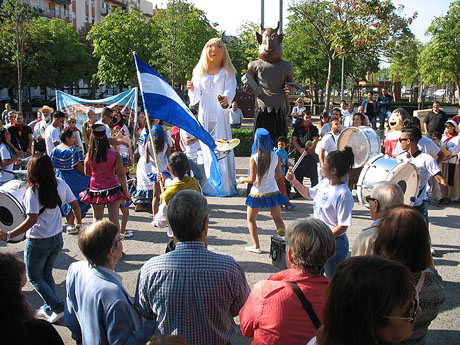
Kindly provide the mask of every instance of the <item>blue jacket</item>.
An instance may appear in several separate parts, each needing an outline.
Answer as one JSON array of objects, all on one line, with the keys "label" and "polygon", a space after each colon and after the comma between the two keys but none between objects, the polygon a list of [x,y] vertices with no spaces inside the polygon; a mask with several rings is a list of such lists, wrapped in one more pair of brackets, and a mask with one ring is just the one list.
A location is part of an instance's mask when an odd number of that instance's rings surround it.
[{"label": "blue jacket", "polygon": [[79,344],[86,345],[99,344],[116,345],[145,344],[155,332],[157,322],[153,319],[141,324],[141,318],[134,307],[133,300],[121,283],[115,276],[101,268],[91,267],[86,260],[71,264],[68,270],[66,283],[67,297],[65,311],[65,324],[71,330],[73,339]]},{"label": "blue jacket", "polygon": [[380,113],[386,113],[391,111],[391,107],[390,106],[393,99],[393,97],[389,94],[385,95],[387,96],[380,95],[382,96],[379,96],[377,101],[378,111]]},{"label": "blue jacket", "polygon": [[[367,107],[369,103],[367,99],[366,99],[362,102],[361,106],[362,105],[364,109],[364,113],[367,114]],[[378,115],[377,110],[377,102],[373,101],[375,102],[372,103],[374,108],[374,113],[376,117]]]}]

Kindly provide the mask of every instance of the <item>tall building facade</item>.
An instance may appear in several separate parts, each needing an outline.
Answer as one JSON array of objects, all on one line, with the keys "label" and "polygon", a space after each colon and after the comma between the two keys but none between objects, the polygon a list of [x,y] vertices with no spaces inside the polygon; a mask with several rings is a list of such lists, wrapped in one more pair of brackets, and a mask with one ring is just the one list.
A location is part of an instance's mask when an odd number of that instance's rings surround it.
[{"label": "tall building facade", "polygon": [[152,3],[145,0],[23,0],[20,2],[28,4],[36,9],[41,17],[52,18],[59,18],[65,20],[73,25],[77,30],[87,23],[92,24],[103,21],[105,16],[109,14],[112,8],[121,8],[129,12],[134,7],[140,9],[146,17],[153,17],[155,12]]}]

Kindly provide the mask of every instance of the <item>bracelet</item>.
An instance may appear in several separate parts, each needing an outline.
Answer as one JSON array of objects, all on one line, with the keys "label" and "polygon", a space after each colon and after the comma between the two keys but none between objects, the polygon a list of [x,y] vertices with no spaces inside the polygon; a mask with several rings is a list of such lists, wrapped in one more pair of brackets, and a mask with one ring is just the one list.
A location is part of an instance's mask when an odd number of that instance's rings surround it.
[{"label": "bracelet", "polygon": [[10,232],[6,232],[6,241],[7,243],[10,239],[10,235],[11,237]]}]

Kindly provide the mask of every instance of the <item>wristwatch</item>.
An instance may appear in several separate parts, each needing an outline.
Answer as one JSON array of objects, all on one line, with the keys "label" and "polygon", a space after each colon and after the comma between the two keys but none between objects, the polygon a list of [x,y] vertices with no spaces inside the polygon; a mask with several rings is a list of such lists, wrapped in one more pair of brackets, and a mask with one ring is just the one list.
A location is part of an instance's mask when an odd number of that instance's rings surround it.
[{"label": "wristwatch", "polygon": [[10,232],[6,232],[6,241],[7,243],[10,239]]}]

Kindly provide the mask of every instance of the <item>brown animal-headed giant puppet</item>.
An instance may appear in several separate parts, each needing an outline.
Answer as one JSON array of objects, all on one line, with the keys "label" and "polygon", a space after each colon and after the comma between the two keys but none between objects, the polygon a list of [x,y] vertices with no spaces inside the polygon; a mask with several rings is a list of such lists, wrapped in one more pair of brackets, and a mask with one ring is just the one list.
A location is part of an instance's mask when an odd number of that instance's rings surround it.
[{"label": "brown animal-headed giant puppet", "polygon": [[293,70],[290,62],[282,59],[282,47],[283,33],[278,33],[279,23],[275,29],[269,28],[265,29],[260,25],[261,33],[256,32],[257,39],[259,44],[258,60],[250,62],[248,66],[248,73],[242,79],[244,86],[244,91],[248,93],[253,93],[257,98],[257,109],[255,115],[254,133],[259,128],[264,128],[268,130],[275,144],[279,136],[286,136],[288,132],[288,126],[287,115],[289,111],[289,103],[287,97],[291,91],[287,83],[293,81]]}]

